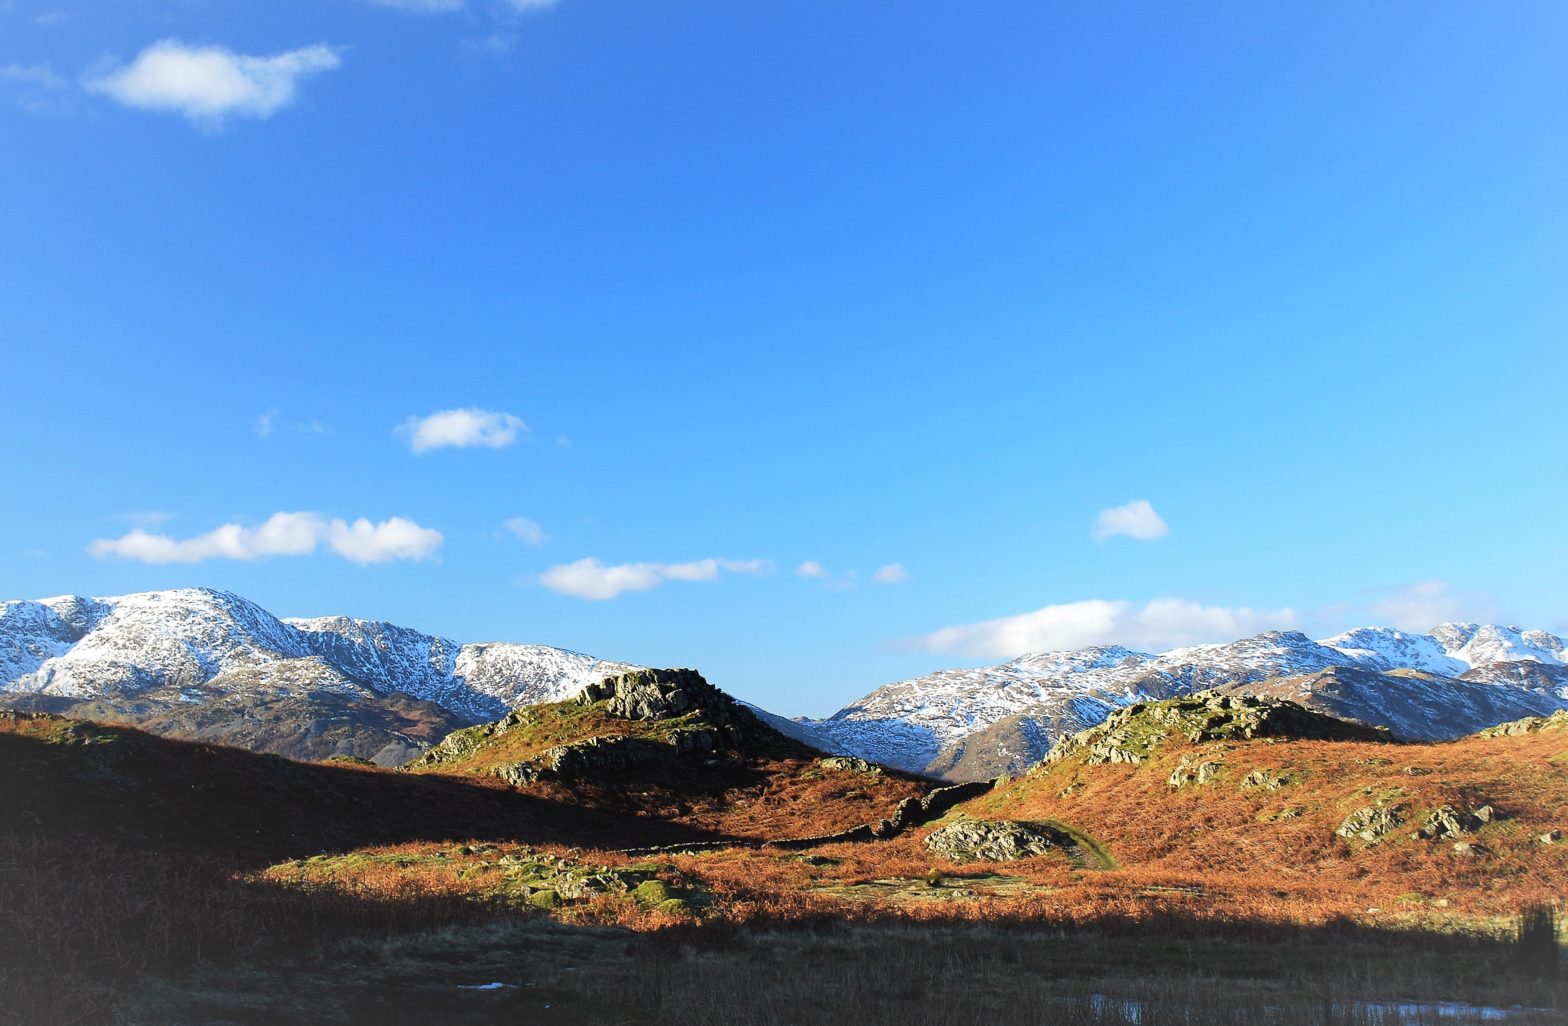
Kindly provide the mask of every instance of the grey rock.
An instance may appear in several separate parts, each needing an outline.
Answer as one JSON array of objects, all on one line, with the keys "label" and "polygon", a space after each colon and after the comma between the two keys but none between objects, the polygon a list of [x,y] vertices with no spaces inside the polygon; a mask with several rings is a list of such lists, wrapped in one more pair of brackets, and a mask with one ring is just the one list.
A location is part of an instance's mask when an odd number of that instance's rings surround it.
[{"label": "grey rock", "polygon": [[1377,843],[1401,825],[1406,820],[1401,806],[1370,806],[1358,809],[1349,815],[1336,831],[1336,835],[1349,839],[1357,839],[1370,844]]},{"label": "grey rock", "polygon": [[956,863],[975,861],[1008,861],[1047,854],[1055,848],[1055,843],[1049,834],[1027,823],[1003,820],[961,819],[934,832],[926,838],[925,845],[932,854]]},{"label": "grey rock", "polygon": [[1193,744],[1215,741],[1278,738],[1315,740],[1388,741],[1388,731],[1340,720],[1287,700],[1209,691],[1164,701],[1133,704],[1112,713],[1098,726],[1058,740],[1044,759],[1048,765],[1079,755],[1085,764],[1140,764],[1170,737],[1179,736]]},{"label": "grey rock", "polygon": [[1271,769],[1258,769],[1247,774],[1243,779],[1240,785],[1242,789],[1251,790],[1278,791],[1293,782],[1293,778],[1287,773]]},{"label": "grey rock", "polygon": [[834,756],[818,760],[818,766],[827,772],[881,773],[881,767],[860,758],[849,756]]},{"label": "grey rock", "polygon": [[1493,818],[1493,810],[1490,805],[1484,806],[1474,812],[1467,812],[1445,804],[1431,812],[1416,835],[1420,838],[1430,840],[1454,837],[1474,833]]},{"label": "grey rock", "polygon": [[544,775],[541,767],[535,764],[527,762],[517,762],[495,767],[491,770],[491,775],[501,779],[515,787],[525,786],[539,780]]},{"label": "grey rock", "polygon": [[1173,788],[1180,788],[1191,785],[1203,785],[1215,780],[1223,766],[1219,761],[1195,759],[1185,755],[1167,780],[1168,785]]}]

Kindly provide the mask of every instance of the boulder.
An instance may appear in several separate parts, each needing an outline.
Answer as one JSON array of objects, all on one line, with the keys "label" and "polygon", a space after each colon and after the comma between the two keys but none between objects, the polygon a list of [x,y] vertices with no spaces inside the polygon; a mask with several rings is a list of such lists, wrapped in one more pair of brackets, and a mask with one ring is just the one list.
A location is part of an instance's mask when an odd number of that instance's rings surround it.
[{"label": "boulder", "polygon": [[494,767],[491,771],[491,775],[496,777],[515,787],[525,786],[539,780],[543,774],[542,768],[536,764],[528,762],[515,762]]},{"label": "boulder", "polygon": [[1186,786],[1207,784],[1216,778],[1223,765],[1219,761],[1194,759],[1185,755],[1166,781],[1171,788],[1181,788]]},{"label": "boulder", "polygon": [[703,678],[698,672],[688,669],[652,669],[634,671],[607,678],[585,687],[575,700],[584,706],[604,701],[606,712],[615,717],[634,720],[673,719],[699,709],[709,714],[710,719],[727,720],[735,705],[734,701]]},{"label": "boulder", "polygon": [[1568,710],[1557,710],[1547,717],[1529,717],[1505,723],[1479,731],[1475,736],[1484,738],[1517,736],[1548,731],[1561,731],[1568,730]]},{"label": "boulder", "polygon": [[1272,769],[1258,769],[1247,774],[1243,779],[1240,786],[1245,790],[1277,791],[1292,783],[1291,775]]},{"label": "boulder", "polygon": [[925,845],[932,854],[956,863],[975,861],[1001,862],[1042,855],[1051,851],[1056,845],[1051,835],[1028,823],[1003,820],[961,819],[937,830],[926,838]]},{"label": "boulder", "polygon": [[1403,808],[1399,806],[1370,806],[1358,809],[1350,814],[1336,831],[1336,835],[1349,839],[1356,839],[1371,844],[1380,841],[1404,822]]},{"label": "boulder", "polygon": [[1467,812],[1445,804],[1431,812],[1417,833],[1418,838],[1429,840],[1454,837],[1474,833],[1493,818],[1494,812],[1490,805],[1483,806],[1474,812]]},{"label": "boulder", "polygon": [[833,756],[818,760],[818,766],[825,771],[832,772],[881,773],[880,767],[863,759],[849,756]]}]

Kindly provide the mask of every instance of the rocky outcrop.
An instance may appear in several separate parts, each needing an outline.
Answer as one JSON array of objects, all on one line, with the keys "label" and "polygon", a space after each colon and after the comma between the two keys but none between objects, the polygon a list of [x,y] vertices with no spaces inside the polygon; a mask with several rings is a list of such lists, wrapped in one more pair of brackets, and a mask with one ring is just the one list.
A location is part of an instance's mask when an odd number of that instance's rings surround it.
[{"label": "rocky outcrop", "polygon": [[1347,817],[1336,831],[1336,835],[1349,839],[1359,840],[1369,844],[1378,843],[1405,822],[1403,806],[1368,806],[1356,810]]},{"label": "rocky outcrop", "polygon": [[1294,781],[1289,774],[1276,770],[1264,768],[1252,771],[1245,776],[1239,786],[1244,790],[1278,791]]},{"label": "rocky outcrop", "polygon": [[1446,804],[1431,812],[1417,833],[1418,838],[1430,840],[1457,837],[1475,832],[1494,818],[1494,809],[1487,804],[1472,812],[1466,812]]},{"label": "rocky outcrop", "polygon": [[1028,823],[1004,820],[961,819],[929,834],[924,845],[933,855],[957,863],[976,861],[1002,862],[1048,854],[1056,845],[1051,834]]},{"label": "rocky outcrop", "polygon": [[833,756],[818,760],[817,765],[824,770],[830,772],[846,772],[878,774],[882,772],[881,767],[860,758],[849,756]]},{"label": "rocky outcrop", "polygon": [[1475,736],[1484,738],[1501,737],[1509,737],[1548,731],[1568,731],[1568,710],[1559,710],[1548,716],[1529,717],[1497,725],[1478,732]]},{"label": "rocky outcrop", "polygon": [[605,678],[584,688],[574,699],[579,705],[590,705],[603,702],[606,713],[617,718],[635,720],[674,719],[700,710],[707,721],[727,725],[755,721],[755,717],[741,708],[731,697],[705,680],[697,671],[689,669],[652,669],[633,671]]},{"label": "rocky outcrop", "polygon": [[960,803],[990,792],[996,785],[996,780],[987,780],[936,788],[920,798],[907,798],[898,803],[890,816],[874,824],[865,824],[831,834],[766,841],[768,846],[795,850],[837,843],[854,843],[893,838],[910,828],[936,821]]},{"label": "rocky outcrop", "polygon": [[1159,702],[1135,704],[1112,713],[1101,725],[1057,741],[1045,758],[1046,765],[1071,757],[1080,757],[1086,765],[1141,764],[1169,737],[1179,737],[1192,744],[1214,741],[1274,738],[1304,740],[1359,741],[1389,741],[1388,731],[1336,719],[1290,701],[1243,695],[1224,695],[1211,691]]},{"label": "rocky outcrop", "polygon": [[1209,783],[1217,778],[1222,767],[1222,763],[1212,760],[1195,759],[1185,755],[1167,780],[1168,786],[1177,789],[1191,785],[1201,785]]},{"label": "rocky outcrop", "polygon": [[[487,772],[517,787],[545,779],[568,780],[605,772],[616,772],[654,765],[674,757],[717,757],[759,745],[788,748],[791,755],[805,753],[801,745],[779,734],[692,669],[639,670],[610,677],[584,688],[572,701],[578,706],[597,707],[601,717],[595,724],[592,714],[580,718],[599,734],[557,745],[524,759],[493,766]],[[519,728],[539,726],[542,715],[536,707],[515,710],[497,721],[454,732],[408,767],[417,769],[476,760],[492,742]],[[627,737],[621,724],[610,729],[601,716],[644,724]]]}]

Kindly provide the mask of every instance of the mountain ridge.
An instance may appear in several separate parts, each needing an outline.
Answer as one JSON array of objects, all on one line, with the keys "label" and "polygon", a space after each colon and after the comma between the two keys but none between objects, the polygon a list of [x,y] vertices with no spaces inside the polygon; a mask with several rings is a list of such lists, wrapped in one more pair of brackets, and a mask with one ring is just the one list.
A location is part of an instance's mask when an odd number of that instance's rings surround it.
[{"label": "mountain ridge", "polygon": [[[382,621],[340,615],[284,619],[231,592],[193,588],[104,597],[62,596],[0,603],[0,705],[140,724],[170,736],[222,742],[299,758],[352,755],[388,765],[402,764],[454,729],[495,719],[515,708],[565,699],[605,677],[642,668],[546,645],[505,642],[466,643]],[[1271,631],[1232,641],[1147,653],[1114,644],[1028,654],[995,666],[945,670],[880,686],[825,719],[787,718],[750,705],[769,725],[810,746],[914,772],[962,781],[1018,772],[1042,758],[1054,739],[1093,727],[1119,708],[1210,689],[1287,698],[1334,715],[1382,726],[1415,741],[1458,737],[1493,724],[1568,708],[1568,645],[1545,630],[1449,621],[1422,635],[1389,627],[1356,627],[1317,642],[1298,631]]]},{"label": "mountain ridge", "polygon": [[1180,647],[1152,654],[1115,646],[1033,653],[994,666],[946,670],[883,685],[826,718],[801,720],[823,746],[897,767],[959,779],[1018,772],[1044,756],[1053,738],[1086,730],[1126,705],[1177,697],[1212,688],[1287,697],[1325,713],[1386,727],[1411,740],[1442,740],[1461,736],[1508,718],[1545,714],[1568,705],[1568,645],[1546,631],[1451,621],[1420,635],[1389,627],[1358,627],[1317,642],[1298,631],[1270,631],[1231,642]]},{"label": "mountain ridge", "polygon": [[[428,736],[501,715],[511,708],[564,697],[603,677],[638,667],[549,646],[500,642],[468,644],[384,622],[340,616],[284,619],[231,592],[194,587],[99,598],[69,596],[0,602],[0,700],[11,706],[60,713],[76,712],[153,726],[170,735],[240,743],[249,748],[310,759],[340,754],[400,763],[428,745]],[[346,702],[366,720],[327,746],[298,740],[314,725],[294,721],[341,716]],[[276,743],[256,731],[256,710],[280,711]],[[197,714],[225,701],[234,708],[227,720]]]}]

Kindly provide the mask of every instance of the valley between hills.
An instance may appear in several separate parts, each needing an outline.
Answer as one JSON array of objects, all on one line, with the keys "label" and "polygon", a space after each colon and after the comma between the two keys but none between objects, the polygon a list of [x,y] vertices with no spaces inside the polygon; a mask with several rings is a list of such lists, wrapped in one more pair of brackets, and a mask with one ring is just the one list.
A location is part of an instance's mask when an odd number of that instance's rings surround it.
[{"label": "valley between hills", "polygon": [[1056,738],[1045,757],[1018,773],[958,783],[815,748],[690,670],[624,670],[590,679],[566,698],[520,704],[489,720],[454,730],[395,768],[346,754],[303,760],[32,709],[0,713],[0,761],[9,805],[0,827],[1,1021],[20,1023],[948,1023],[1379,1023],[1560,1022],[1568,1003],[1552,909],[1568,887],[1568,712],[1521,718],[1447,741],[1414,741],[1283,698],[1219,688],[1120,706],[1092,727]]}]

